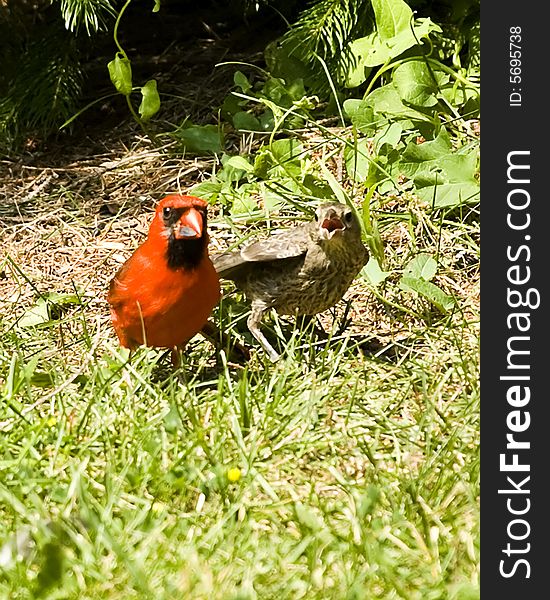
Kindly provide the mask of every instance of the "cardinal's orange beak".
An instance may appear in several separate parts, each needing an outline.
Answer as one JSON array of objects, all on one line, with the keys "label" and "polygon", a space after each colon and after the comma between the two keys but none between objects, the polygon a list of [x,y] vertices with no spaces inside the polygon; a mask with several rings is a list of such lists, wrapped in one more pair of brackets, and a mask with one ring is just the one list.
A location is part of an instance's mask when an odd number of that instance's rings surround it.
[{"label": "cardinal's orange beak", "polygon": [[194,208],[189,208],[181,217],[174,227],[174,237],[179,240],[188,239],[197,239],[202,236],[203,228],[203,218],[200,212]]}]

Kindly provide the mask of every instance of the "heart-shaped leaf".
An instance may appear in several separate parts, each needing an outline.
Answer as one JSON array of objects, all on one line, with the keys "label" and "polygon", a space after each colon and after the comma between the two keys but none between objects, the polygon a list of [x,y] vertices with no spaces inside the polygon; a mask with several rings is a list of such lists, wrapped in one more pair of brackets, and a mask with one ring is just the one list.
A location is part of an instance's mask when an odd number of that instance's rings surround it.
[{"label": "heart-shaped leaf", "polygon": [[141,88],[142,100],[139,109],[139,113],[143,121],[146,121],[156,114],[160,108],[160,98],[158,93],[156,80],[153,79],[146,82],[144,86]]},{"label": "heart-shaped leaf", "polygon": [[465,203],[479,202],[480,187],[478,184],[469,182],[461,182],[459,183],[447,183],[435,186],[427,186],[417,190],[417,195],[425,202],[434,206],[434,208],[449,208],[458,206]]},{"label": "heart-shaped leaf", "polygon": [[362,133],[368,136],[372,136],[376,129],[376,118],[373,109],[365,100],[355,99],[347,99],[343,105],[344,110],[354,126]]},{"label": "heart-shaped leaf", "polygon": [[257,131],[262,131],[262,127],[259,120],[253,115],[247,112],[243,111],[237,111],[232,117],[233,125],[236,130]]},{"label": "heart-shaped leaf", "polygon": [[424,107],[431,107],[438,103],[437,95],[442,85],[447,82],[449,77],[446,73],[429,67],[424,61],[418,60],[414,60],[405,62],[395,69],[393,76],[393,81],[397,89],[402,100],[415,106]]},{"label": "heart-shaped leaf", "polygon": [[361,274],[371,284],[376,287],[386,279],[390,273],[382,270],[378,262],[375,258],[371,256],[366,266],[362,269]]},{"label": "heart-shaped leaf", "polygon": [[372,6],[375,14],[376,28],[381,38],[385,40],[393,38],[401,32],[409,29],[413,15],[411,8],[402,0],[372,0]]},{"label": "heart-shaped leaf", "polygon": [[[390,37],[385,37],[378,29],[369,35],[353,41],[350,45],[350,53],[352,58],[351,65],[345,75],[346,82],[349,87],[355,87],[365,81],[372,67],[383,65],[398,57],[407,50],[419,44],[422,39],[428,38],[431,32],[440,32],[441,28],[428,19],[420,19],[413,24],[407,23],[407,27],[399,31]],[[394,30],[393,22],[387,31]]]},{"label": "heart-shaped leaf", "polygon": [[443,312],[447,312],[453,308],[455,301],[453,297],[447,294],[432,282],[409,276],[403,276],[400,282],[400,288],[406,291],[413,291],[419,294],[430,302]]},{"label": "heart-shaped leaf", "polygon": [[131,64],[127,57],[120,53],[116,54],[114,59],[108,63],[108,67],[110,78],[117,91],[126,96],[130,95],[132,88],[132,75]]},{"label": "heart-shaped leaf", "polygon": [[434,277],[437,270],[437,263],[428,253],[420,253],[407,264],[403,270],[404,276],[408,276],[426,281],[430,281]]},{"label": "heart-shaped leaf", "polygon": [[200,153],[202,152],[219,153],[223,151],[223,136],[217,125],[203,125],[205,126],[193,125],[187,126],[179,130],[174,134],[183,144],[187,150]]},{"label": "heart-shaped leaf", "polygon": [[[369,94],[365,100],[366,104],[371,106],[375,114],[379,113],[403,119],[411,119],[415,121],[431,122],[429,118],[425,115],[411,107],[405,106],[402,101],[399,92],[393,84],[388,85],[378,88]],[[382,117],[377,115],[379,121],[383,123]]]}]

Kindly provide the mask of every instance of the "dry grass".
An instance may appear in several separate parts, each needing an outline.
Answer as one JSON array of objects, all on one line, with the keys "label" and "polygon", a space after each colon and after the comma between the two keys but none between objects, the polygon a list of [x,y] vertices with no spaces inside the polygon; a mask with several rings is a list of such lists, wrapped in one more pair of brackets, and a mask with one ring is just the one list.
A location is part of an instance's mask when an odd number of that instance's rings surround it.
[{"label": "dry grass", "polygon": [[[190,344],[189,373],[175,376],[158,368],[155,351],[143,351],[127,366],[110,325],[105,295],[110,278],[146,234],[155,202],[167,192],[186,190],[211,172],[214,161],[185,160],[136,136],[133,144],[62,166],[30,167],[14,163],[2,163],[10,175],[2,181],[0,284],[0,323],[10,329],[43,293],[80,291],[85,302],[57,326],[17,333],[18,343],[6,331],[3,362],[0,384],[11,390],[12,370],[23,383],[11,397],[0,427],[14,457],[30,446],[25,478],[39,493],[29,498],[22,481],[9,476],[0,491],[7,500],[1,542],[17,529],[38,548],[10,569],[2,589],[32,590],[50,547],[64,556],[60,584],[69,598],[167,598],[282,597],[343,598],[354,587],[368,597],[386,597],[433,598],[474,591],[478,586],[476,392],[478,267],[472,229],[465,225],[436,228],[409,199],[389,199],[384,209],[390,216],[380,221],[390,279],[378,293],[401,309],[380,300],[362,278],[357,279],[339,305],[319,318],[327,330],[345,317],[351,321],[340,338],[312,352],[310,336],[285,330],[290,342],[289,358],[277,366],[267,366],[259,353],[245,369],[223,368],[200,338]],[[437,284],[458,298],[461,311],[448,318],[433,313],[413,296],[400,293],[396,284],[403,264],[419,250],[441,255]],[[212,251],[219,251],[266,225],[233,218],[220,207],[212,207]],[[414,228],[391,216],[402,208],[406,202],[418,216]],[[228,469],[239,467],[239,482],[228,483]],[[287,212],[270,226],[288,223]],[[26,372],[35,357],[39,362],[34,372]],[[236,296],[235,312],[246,311]],[[225,297],[235,298],[228,283]]]},{"label": "dry grass", "polygon": [[[174,151],[175,141],[155,148],[147,138],[135,134],[131,144],[114,143],[112,151],[68,161],[65,166],[30,166],[14,161],[2,161],[0,227],[2,231],[2,273],[0,277],[0,309],[12,322],[31,307],[39,295],[52,292],[71,293],[77,290],[86,298],[88,313],[108,327],[108,311],[105,294],[113,274],[145,237],[156,201],[168,193],[185,192],[193,185],[206,179],[217,166],[215,158],[186,159]],[[462,319],[475,320],[479,310],[479,271],[475,248],[462,243],[460,229],[435,227],[426,217],[422,205],[415,206],[413,198],[385,198],[383,207],[386,214],[398,213],[406,204],[418,220],[413,228],[401,221],[388,219],[382,231],[388,270],[394,270],[393,283],[398,280],[399,270],[414,253],[413,238],[422,238],[422,251],[443,256],[445,269],[438,275],[437,282],[445,291],[457,297],[462,308]],[[364,338],[372,351],[388,350],[394,344],[403,344],[421,324],[421,317],[402,319],[387,305],[381,304],[363,280],[358,279],[351,287],[342,303],[318,318],[325,329],[330,331],[333,321],[346,315],[348,322],[347,333]],[[221,252],[252,232],[261,232],[262,223],[251,225],[242,220],[228,220],[221,206],[211,206],[211,253]],[[395,298],[390,284],[384,293],[389,301],[397,301],[406,308],[414,310],[415,298]],[[308,140],[313,147],[319,142],[314,135]],[[337,175],[339,160],[332,165]],[[226,291],[233,289],[227,284]]]}]

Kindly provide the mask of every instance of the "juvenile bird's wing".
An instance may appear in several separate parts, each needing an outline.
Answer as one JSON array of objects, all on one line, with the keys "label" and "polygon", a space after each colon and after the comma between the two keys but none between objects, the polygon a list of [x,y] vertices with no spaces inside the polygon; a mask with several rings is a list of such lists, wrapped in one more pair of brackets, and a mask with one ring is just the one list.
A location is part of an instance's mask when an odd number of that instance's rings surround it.
[{"label": "juvenile bird's wing", "polygon": [[298,257],[303,255],[307,252],[308,242],[308,236],[306,227],[302,226],[274,234],[267,238],[254,243],[240,250],[223,254],[213,257],[213,262],[216,270],[221,277],[230,278],[237,276],[251,263],[272,261]]}]

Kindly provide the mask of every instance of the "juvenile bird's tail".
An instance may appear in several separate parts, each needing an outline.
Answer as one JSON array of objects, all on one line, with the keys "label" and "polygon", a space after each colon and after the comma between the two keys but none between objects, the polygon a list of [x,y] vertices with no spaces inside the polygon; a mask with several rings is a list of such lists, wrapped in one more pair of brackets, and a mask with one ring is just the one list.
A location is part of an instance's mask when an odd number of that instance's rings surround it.
[{"label": "juvenile bird's tail", "polygon": [[219,276],[219,277],[227,279],[232,279],[239,274],[245,263],[239,251],[235,252],[228,252],[216,255],[211,257],[215,269]]}]

